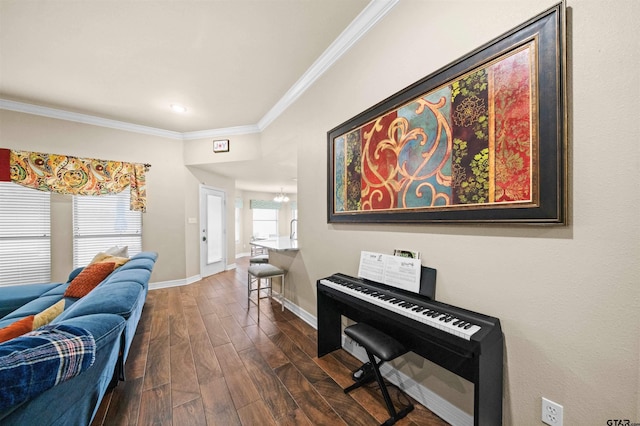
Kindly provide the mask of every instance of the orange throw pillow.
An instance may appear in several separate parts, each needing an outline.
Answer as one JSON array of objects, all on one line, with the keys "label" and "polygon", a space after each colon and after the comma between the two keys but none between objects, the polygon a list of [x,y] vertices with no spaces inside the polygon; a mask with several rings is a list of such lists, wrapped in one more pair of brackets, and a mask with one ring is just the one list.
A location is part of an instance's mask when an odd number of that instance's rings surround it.
[{"label": "orange throw pillow", "polygon": [[31,331],[35,315],[31,315],[15,322],[4,328],[0,329],[0,343],[5,342],[12,339],[20,336]]},{"label": "orange throw pillow", "polygon": [[79,298],[83,297],[96,287],[101,282],[115,269],[115,263],[111,262],[107,262],[105,263],[95,263],[87,266],[73,279],[64,294],[65,297]]}]

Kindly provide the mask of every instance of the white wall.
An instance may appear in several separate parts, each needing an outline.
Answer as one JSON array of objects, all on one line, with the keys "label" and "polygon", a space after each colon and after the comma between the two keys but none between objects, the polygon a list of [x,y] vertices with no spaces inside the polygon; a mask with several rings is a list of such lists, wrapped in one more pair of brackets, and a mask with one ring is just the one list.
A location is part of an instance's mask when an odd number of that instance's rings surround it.
[{"label": "white wall", "polygon": [[[569,97],[570,130],[569,149],[569,226],[546,227],[467,225],[333,225],[326,222],[326,132],[387,97],[553,5],[554,1],[504,0],[402,1],[285,113],[262,133],[263,144],[304,134],[298,141],[298,192],[300,253],[291,273],[291,298],[306,311],[316,313],[315,280],[339,271],[355,275],[360,250],[388,252],[397,246],[422,251],[425,263],[438,269],[437,299],[500,318],[505,338],[504,420],[506,425],[538,425],[542,395],[565,406],[565,425],[605,425],[608,418],[623,418],[640,421],[639,385],[640,357],[639,203],[637,195],[640,133],[638,115],[640,104],[638,72],[640,61],[637,26],[640,2],[633,0],[613,2],[590,0],[569,1],[570,30]],[[464,411],[472,413],[472,387],[460,378],[410,355],[401,368]]]}]

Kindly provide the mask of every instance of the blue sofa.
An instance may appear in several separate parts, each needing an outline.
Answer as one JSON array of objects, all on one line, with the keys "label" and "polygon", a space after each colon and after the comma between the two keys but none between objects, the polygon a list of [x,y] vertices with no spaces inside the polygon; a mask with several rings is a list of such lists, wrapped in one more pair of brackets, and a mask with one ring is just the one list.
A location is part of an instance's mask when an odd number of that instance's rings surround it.
[{"label": "blue sofa", "polygon": [[[27,316],[36,314],[65,298],[65,310],[47,326],[55,331],[66,326],[76,327],[91,335],[95,341],[95,360],[91,366],[74,377],[58,384],[31,398],[7,407],[6,401],[0,405],[0,425],[88,425],[93,420],[105,392],[119,380],[124,380],[124,368],[147,295],[150,276],[158,254],[151,252],[143,252],[134,256],[126,263],[115,270],[87,295],[79,299],[64,297],[64,293],[70,282],[81,272],[82,268],[74,269],[66,283],[37,284],[21,286],[0,287],[0,329]],[[10,353],[12,346],[28,346],[31,338],[36,343],[36,337],[24,336],[0,344],[0,368],[2,367],[2,353]],[[11,384],[16,379],[8,377],[2,378],[4,371],[0,369],[0,383]]]}]

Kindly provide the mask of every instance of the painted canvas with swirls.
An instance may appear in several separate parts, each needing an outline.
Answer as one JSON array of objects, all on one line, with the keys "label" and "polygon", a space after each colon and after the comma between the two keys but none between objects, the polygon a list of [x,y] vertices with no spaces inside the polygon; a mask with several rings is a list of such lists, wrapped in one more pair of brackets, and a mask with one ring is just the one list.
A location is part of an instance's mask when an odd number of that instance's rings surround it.
[{"label": "painted canvas with swirls", "polygon": [[[417,212],[441,212],[438,218],[464,221],[469,217],[487,221],[493,219],[491,214],[476,216],[465,213],[470,211],[539,208],[540,204],[540,154],[561,146],[562,138],[559,132],[555,141],[545,141],[541,150],[539,126],[561,125],[561,119],[554,117],[555,123],[540,123],[540,90],[548,90],[540,85],[540,37],[532,37],[443,82],[425,92],[402,101],[390,99],[396,105],[391,109],[383,110],[384,105],[353,126],[346,125],[330,133],[330,206],[329,218],[354,217],[361,213],[376,213],[373,221],[385,222],[392,214],[406,213],[401,221],[418,221],[424,217],[411,214]],[[547,103],[542,106],[546,115],[549,109],[558,111],[558,104]],[[558,154],[551,160],[558,170],[561,159]],[[554,101],[561,101],[558,88]],[[398,96],[407,98],[408,90]],[[448,212],[462,212],[452,216]],[[548,59],[543,55],[543,66]],[[504,220],[498,213],[497,219]]]},{"label": "painted canvas with swirls", "polygon": [[336,212],[345,211],[459,207],[469,204],[479,205],[532,202],[532,187],[531,162],[535,154],[531,112],[534,95],[532,86],[533,48],[530,44],[525,48],[412,101],[395,110],[375,119],[335,140],[336,170]]}]

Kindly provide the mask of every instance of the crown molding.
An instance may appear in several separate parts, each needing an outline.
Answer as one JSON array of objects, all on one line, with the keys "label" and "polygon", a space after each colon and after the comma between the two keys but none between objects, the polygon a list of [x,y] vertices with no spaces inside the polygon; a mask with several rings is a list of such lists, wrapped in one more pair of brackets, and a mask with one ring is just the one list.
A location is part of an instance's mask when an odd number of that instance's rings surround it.
[{"label": "crown molding", "polygon": [[8,100],[4,99],[0,99],[0,109],[8,110],[36,115],[63,120],[93,125],[144,134],[182,140],[182,133],[178,132],[145,126],[83,114],[53,108],[34,105],[26,103]]},{"label": "crown molding", "polygon": [[247,125],[243,126],[240,126],[225,128],[214,129],[199,131],[186,132],[182,134],[182,140],[189,140],[202,139],[214,137],[221,137],[256,133],[260,133],[261,130],[259,129],[258,125]]},{"label": "crown molding", "polygon": [[47,107],[39,106],[0,98],[0,109],[8,110],[115,129],[161,137],[179,140],[188,140],[256,133],[260,133],[265,129],[291,105],[345,53],[399,2],[399,0],[372,0],[362,11],[285,94],[263,117],[257,124],[233,127],[187,132],[183,133],[109,119]]}]

